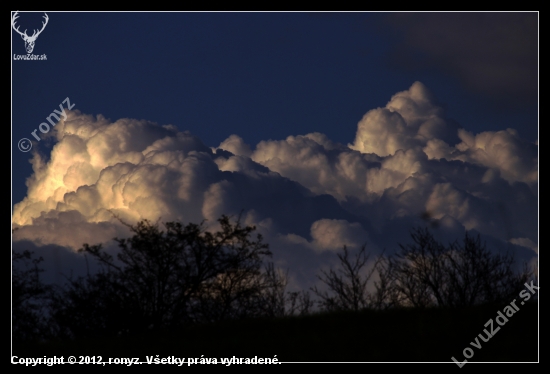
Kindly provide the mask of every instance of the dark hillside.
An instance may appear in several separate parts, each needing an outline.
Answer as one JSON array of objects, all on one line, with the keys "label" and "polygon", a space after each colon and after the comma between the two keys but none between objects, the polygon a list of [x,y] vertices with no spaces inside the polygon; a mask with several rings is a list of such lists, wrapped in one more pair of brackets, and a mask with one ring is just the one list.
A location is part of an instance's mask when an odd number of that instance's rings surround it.
[{"label": "dark hillside", "polygon": [[[13,344],[13,354],[22,357],[100,355],[105,359],[109,357],[138,357],[145,363],[146,356],[205,357],[213,358],[230,357],[276,357],[281,361],[314,361],[319,362],[342,361],[377,361],[390,362],[411,361],[450,362],[453,355],[459,361],[464,361],[463,350],[469,346],[474,352],[471,362],[493,362],[538,361],[538,306],[534,303],[526,303],[510,318],[490,340],[483,342],[477,335],[482,334],[489,319],[493,319],[494,329],[500,326],[496,323],[497,311],[502,311],[506,305],[485,305],[464,309],[399,309],[383,311],[346,312],[274,319],[259,319],[232,321],[194,327],[172,331],[151,332],[139,335],[93,340],[61,341],[37,344]],[[473,347],[470,342],[476,343],[476,336],[481,345],[480,349]]]}]

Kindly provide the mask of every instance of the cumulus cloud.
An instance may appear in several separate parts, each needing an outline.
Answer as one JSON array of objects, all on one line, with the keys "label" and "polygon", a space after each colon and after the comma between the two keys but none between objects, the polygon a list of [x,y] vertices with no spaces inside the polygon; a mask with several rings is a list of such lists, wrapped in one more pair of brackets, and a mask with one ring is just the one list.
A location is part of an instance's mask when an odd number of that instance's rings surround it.
[{"label": "cumulus cloud", "polygon": [[216,147],[207,146],[198,138],[171,125],[162,126],[144,120],[122,119],[112,122],[99,115],[95,117],[74,111],[58,123],[52,133],[56,142],[47,158],[35,152],[32,161],[34,173],[27,181],[28,191],[24,200],[16,204],[13,211],[14,247],[53,247],[73,251],[85,244],[105,243],[114,237],[128,237],[129,231],[119,220],[133,224],[140,219],[212,223],[223,214],[239,216],[245,224],[255,225],[270,244],[277,265],[291,270],[291,278],[303,283],[315,280],[315,273],[344,245],[355,250],[365,243],[370,250],[379,253],[385,248],[391,253],[398,243],[407,241],[411,227],[429,225],[441,240],[458,238],[467,230],[474,230],[495,243],[530,248],[522,256],[535,256],[538,249],[538,172],[537,145],[524,142],[513,129],[473,134],[457,128],[422,83],[416,81],[409,89],[395,94],[385,107],[371,110],[359,121],[354,143],[346,146],[332,141],[320,133],[290,136],[283,140],[267,140],[250,147],[239,135],[232,135]]},{"label": "cumulus cloud", "polygon": [[455,147],[460,151],[451,156],[451,158],[478,164],[499,170],[503,178],[510,182],[520,181],[530,184],[536,184],[538,180],[538,164],[537,145],[529,143],[520,139],[517,132],[513,129],[508,129],[496,132],[485,132],[474,135],[462,129],[457,133],[462,142]]},{"label": "cumulus cloud", "polygon": [[420,82],[415,82],[408,90],[395,94],[384,108],[373,109],[367,113],[359,123],[355,141],[350,147],[363,153],[374,153],[380,156],[392,155],[397,151],[410,149],[416,146],[424,146],[429,140],[436,139],[446,141],[453,140],[453,136],[457,135],[453,124],[449,123],[444,117],[442,108],[438,106],[430,91]]},{"label": "cumulus cloud", "polygon": [[218,148],[221,149],[226,150],[236,155],[250,157],[251,153],[251,150],[249,145],[245,143],[243,139],[237,135],[233,134],[228,138],[220,144]]},{"label": "cumulus cloud", "polygon": [[533,251],[538,253],[538,245],[534,242],[531,240],[527,238],[512,238],[514,239],[510,239],[510,242],[514,244],[532,249]]},{"label": "cumulus cloud", "polygon": [[[338,252],[345,246],[351,249],[356,249],[363,245],[366,245],[368,240],[368,234],[361,225],[360,223],[356,222],[351,223],[345,220],[322,219],[314,222],[311,226],[310,234],[312,239],[309,242],[307,239],[295,234],[288,234],[283,239],[291,243],[300,244],[319,252],[323,252],[327,251]],[[375,251],[375,248],[369,247],[370,250]]]}]

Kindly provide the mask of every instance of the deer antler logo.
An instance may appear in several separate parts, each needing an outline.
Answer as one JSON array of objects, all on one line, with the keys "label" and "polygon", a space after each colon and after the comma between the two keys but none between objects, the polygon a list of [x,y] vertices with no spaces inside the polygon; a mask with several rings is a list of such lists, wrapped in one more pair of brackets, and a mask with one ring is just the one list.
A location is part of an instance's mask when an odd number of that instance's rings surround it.
[{"label": "deer antler logo", "polygon": [[25,42],[25,48],[28,54],[32,53],[35,45],[35,42],[37,38],[47,25],[49,19],[47,14],[45,12],[45,21],[40,31],[34,30],[33,34],[30,36],[27,35],[26,28],[24,32],[19,32],[19,26],[16,28],[15,24],[16,20],[19,16],[17,10],[12,17],[12,26],[15,31],[20,34],[22,38]]}]

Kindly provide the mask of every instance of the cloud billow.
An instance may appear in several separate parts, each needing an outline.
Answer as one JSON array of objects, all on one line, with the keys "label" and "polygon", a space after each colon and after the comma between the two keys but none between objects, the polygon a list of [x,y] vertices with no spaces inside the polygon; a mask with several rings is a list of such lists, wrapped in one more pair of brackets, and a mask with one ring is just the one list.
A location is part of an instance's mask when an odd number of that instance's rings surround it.
[{"label": "cloud billow", "polygon": [[371,110],[359,122],[355,139],[350,145],[335,143],[320,133],[292,136],[282,140],[264,140],[252,148],[239,135],[232,135],[217,147],[206,146],[200,139],[171,125],[162,126],[143,120],[122,119],[112,122],[99,115],[95,117],[72,110],[55,128],[56,143],[47,161],[37,152],[32,159],[34,173],[28,180],[28,195],[13,208],[14,246],[60,246],[74,251],[84,244],[108,243],[113,237],[128,237],[129,231],[116,217],[130,224],[142,219],[189,222],[214,222],[222,214],[238,216],[247,224],[254,224],[270,244],[277,264],[290,269],[300,284],[315,282],[316,270],[332,258],[326,257],[344,245],[355,249],[365,243],[377,254],[385,248],[392,252],[397,246],[397,240],[407,241],[409,230],[416,225],[429,225],[448,241],[461,237],[465,230],[475,230],[503,247],[522,248],[521,255],[526,260],[533,258],[538,250],[538,201],[537,197],[538,171],[537,145],[522,141],[513,129],[472,134],[456,127],[422,83],[416,81],[409,89],[394,95],[385,107]]}]

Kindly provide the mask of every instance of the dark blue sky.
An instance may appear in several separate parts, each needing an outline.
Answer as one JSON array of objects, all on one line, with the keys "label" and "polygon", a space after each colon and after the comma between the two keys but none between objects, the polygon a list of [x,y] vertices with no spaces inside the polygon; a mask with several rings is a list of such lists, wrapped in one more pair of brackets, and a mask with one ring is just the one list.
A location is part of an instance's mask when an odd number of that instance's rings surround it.
[{"label": "dark blue sky", "polygon": [[[475,132],[515,128],[524,139],[532,142],[538,139],[537,74],[537,38],[538,14],[503,13],[499,14],[345,13],[68,13],[48,12],[49,22],[37,40],[33,54],[47,54],[47,61],[12,61],[12,137],[13,203],[21,201],[26,193],[25,179],[32,174],[31,154],[17,150],[18,139],[28,137],[67,96],[82,113],[105,116],[113,121],[125,117],[154,121],[162,125],[172,124],[197,136],[208,146],[215,146],[232,134],[237,134],[253,146],[262,140],[279,139],[316,131],[327,134],[330,139],[346,144],[353,141],[358,122],[367,111],[385,105],[395,93],[409,88],[414,81],[422,81],[446,109],[446,115],[468,130]],[[43,13],[20,13],[17,21],[21,31],[41,28]],[[12,54],[25,54],[23,39],[12,30]],[[33,145],[46,154],[50,151],[45,141]],[[479,76],[495,78],[486,81]]]}]

